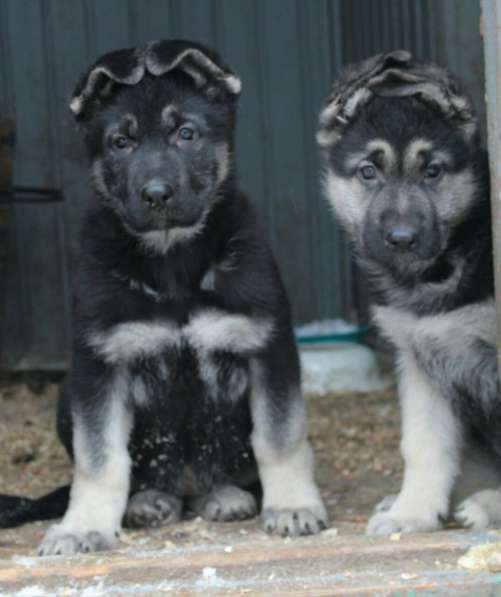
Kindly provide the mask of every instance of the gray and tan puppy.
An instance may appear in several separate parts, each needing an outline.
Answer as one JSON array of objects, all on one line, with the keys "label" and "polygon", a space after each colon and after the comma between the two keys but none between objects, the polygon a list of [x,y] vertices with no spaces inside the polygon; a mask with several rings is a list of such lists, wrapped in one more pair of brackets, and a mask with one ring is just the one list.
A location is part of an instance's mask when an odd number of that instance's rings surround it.
[{"label": "gray and tan puppy", "polygon": [[416,64],[407,51],[375,56],[342,72],[320,117],[320,127],[317,138],[324,157],[326,194],[337,216],[350,236],[356,255],[369,280],[373,296],[373,316],[380,330],[395,346],[402,416],[402,453],[406,464],[401,492],[382,501],[368,523],[368,534],[385,534],[436,530],[452,515],[461,525],[481,528],[501,523],[501,440],[501,402],[497,363],[487,158],[480,146],[477,123],[469,100],[455,79],[446,71],[432,63]]}]

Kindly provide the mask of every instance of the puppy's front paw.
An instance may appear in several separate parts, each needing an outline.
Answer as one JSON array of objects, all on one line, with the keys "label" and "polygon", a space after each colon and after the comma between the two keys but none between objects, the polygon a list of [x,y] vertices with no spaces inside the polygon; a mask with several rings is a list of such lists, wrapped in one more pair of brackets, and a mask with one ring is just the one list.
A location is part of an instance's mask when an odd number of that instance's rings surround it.
[{"label": "puppy's front paw", "polygon": [[39,556],[61,555],[68,556],[80,553],[87,553],[104,550],[113,549],[118,543],[117,538],[113,536],[108,536],[98,531],[87,531],[83,532],[64,530],[55,525],[48,530],[39,547],[38,552]]},{"label": "puppy's front paw", "polygon": [[419,513],[411,513],[407,514],[396,511],[392,507],[388,510],[377,511],[369,520],[366,530],[367,535],[390,535],[394,533],[409,533],[426,532],[438,530],[441,526],[440,517],[438,513],[433,515],[422,515]]},{"label": "puppy's front paw", "polygon": [[328,518],[324,505],[321,503],[312,507],[288,509],[264,509],[261,515],[261,526],[269,534],[275,533],[284,536],[292,536],[316,534],[328,527]]}]

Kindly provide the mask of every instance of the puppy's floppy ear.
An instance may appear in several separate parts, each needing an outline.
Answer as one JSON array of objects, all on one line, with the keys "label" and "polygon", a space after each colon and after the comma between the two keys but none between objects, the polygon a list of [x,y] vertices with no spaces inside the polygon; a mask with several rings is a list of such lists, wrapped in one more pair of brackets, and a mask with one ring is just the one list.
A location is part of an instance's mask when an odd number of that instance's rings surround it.
[{"label": "puppy's floppy ear", "polygon": [[110,95],[112,89],[115,84],[136,85],[143,77],[145,68],[142,52],[136,49],[123,49],[106,54],[99,59],[80,80],[73,94],[70,104],[70,108],[76,118],[81,119],[90,113],[92,108],[104,98]]},{"label": "puppy's floppy ear", "polygon": [[162,76],[174,69],[182,70],[192,78],[196,86],[210,97],[217,97],[222,91],[236,98],[241,90],[241,81],[220,59],[216,53],[197,43],[178,40],[159,40],[138,48],[118,50],[107,54],[100,58],[81,79],[75,90],[70,103],[70,108],[76,118],[82,120],[88,117],[96,106],[104,99],[110,96],[115,85],[135,85],[140,82],[146,71],[155,76]]},{"label": "puppy's floppy ear", "polygon": [[438,110],[442,115],[459,129],[467,141],[472,140],[478,133],[478,122],[471,102],[468,96],[463,92],[459,83],[447,70],[433,63],[419,63],[409,67],[409,69],[391,68],[372,78],[369,82],[369,86],[375,95],[386,97],[415,97],[420,101]]},{"label": "puppy's floppy ear", "polygon": [[379,54],[363,61],[347,67],[342,71],[335,83],[325,106],[320,115],[320,129],[317,135],[317,141],[322,146],[327,146],[335,143],[340,137],[344,129],[353,118],[360,107],[368,102],[374,96],[368,85],[372,78],[382,73],[385,69],[406,64],[411,60],[411,54],[403,49],[385,54]]},{"label": "puppy's floppy ear", "polygon": [[368,103],[374,96],[387,97],[414,97],[440,111],[444,117],[454,123],[469,141],[478,133],[478,125],[470,100],[461,91],[458,82],[444,69],[432,63],[413,63],[409,52],[401,50],[385,54],[381,54],[346,69],[335,84],[326,106],[320,114],[320,127],[317,138],[319,145],[325,147],[332,145],[340,138],[348,125],[354,118],[360,107]]},{"label": "puppy's floppy ear", "polygon": [[160,40],[149,45],[145,54],[146,67],[151,74],[160,76],[176,68],[182,70],[192,77],[197,87],[201,88],[211,96],[216,96],[221,89],[232,96],[239,96],[242,87],[240,79],[224,64],[216,53],[200,44],[179,40]]}]

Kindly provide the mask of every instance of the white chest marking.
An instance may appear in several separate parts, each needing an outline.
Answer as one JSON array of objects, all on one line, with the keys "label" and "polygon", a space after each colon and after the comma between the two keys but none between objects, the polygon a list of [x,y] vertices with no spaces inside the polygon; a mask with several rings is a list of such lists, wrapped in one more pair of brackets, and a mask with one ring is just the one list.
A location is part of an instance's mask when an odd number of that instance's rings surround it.
[{"label": "white chest marking", "polygon": [[104,360],[111,364],[131,361],[137,358],[159,354],[168,347],[176,345],[180,338],[180,330],[176,325],[165,322],[153,322],[149,323],[139,322],[128,322],[116,326],[109,332],[100,332],[92,334],[89,338],[89,343]]},{"label": "white chest marking", "polygon": [[430,340],[438,341],[444,346],[450,347],[451,351],[462,350],[476,340],[480,340],[490,344],[495,344],[496,321],[495,305],[493,299],[459,308],[445,313],[420,317],[401,309],[378,306],[373,309],[373,317],[384,335],[401,349],[405,349],[412,342],[425,344]]}]

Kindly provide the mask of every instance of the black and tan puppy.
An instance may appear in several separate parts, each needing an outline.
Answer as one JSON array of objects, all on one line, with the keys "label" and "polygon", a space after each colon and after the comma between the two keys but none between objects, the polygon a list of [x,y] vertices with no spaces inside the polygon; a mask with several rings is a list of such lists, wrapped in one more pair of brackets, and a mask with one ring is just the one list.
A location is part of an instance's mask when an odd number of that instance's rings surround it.
[{"label": "black and tan puppy", "polygon": [[[114,547],[123,518],[132,526],[152,526],[179,520],[185,506],[209,520],[230,521],[254,516],[256,512],[255,496],[244,489],[259,479],[263,489],[263,529],[285,535],[316,533],[327,524],[326,513],[313,478],[313,455],[306,438],[306,419],[288,301],[272,254],[249,202],[237,186],[233,158],[235,111],[241,82],[212,51],[198,44],[181,41],[158,41],[136,49],[117,51],[100,58],[80,81],[70,106],[84,133],[91,167],[94,196],[90,198],[83,229],[81,258],[76,276],[72,368],[59,402],[58,432],[75,465],[69,505],[62,521],[49,529],[40,547],[40,554],[65,554]],[[39,502],[24,502],[21,509],[34,519]]]},{"label": "black and tan puppy", "polygon": [[401,51],[377,56],[347,69],[340,77],[321,116],[318,140],[325,160],[325,190],[337,216],[348,233],[362,268],[367,273],[373,294],[375,323],[396,348],[402,416],[402,452],[406,464],[401,494],[384,499],[367,525],[370,534],[435,530],[452,514],[460,524],[480,528],[501,523],[501,452],[501,396],[497,365],[487,156],[480,146],[477,125],[469,100],[449,73],[433,64],[415,64],[407,52]]}]

